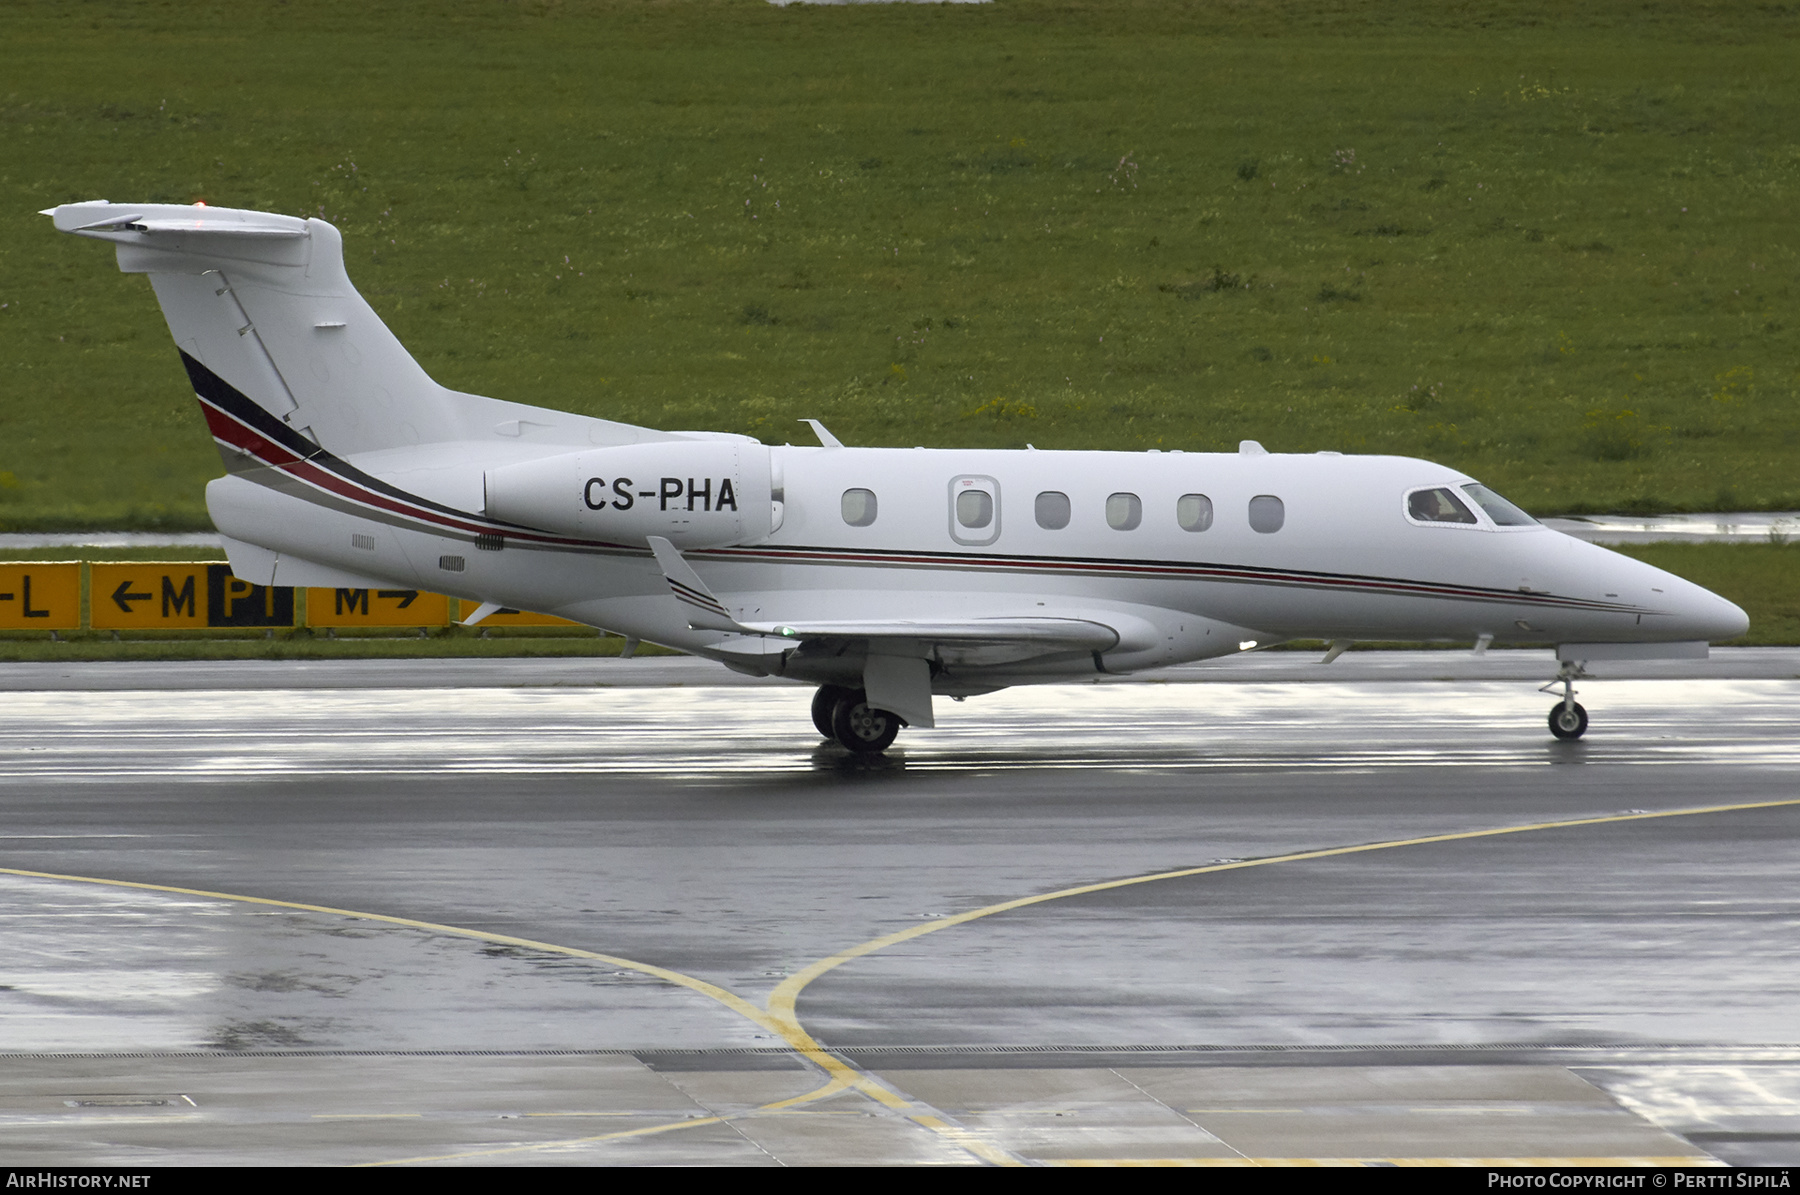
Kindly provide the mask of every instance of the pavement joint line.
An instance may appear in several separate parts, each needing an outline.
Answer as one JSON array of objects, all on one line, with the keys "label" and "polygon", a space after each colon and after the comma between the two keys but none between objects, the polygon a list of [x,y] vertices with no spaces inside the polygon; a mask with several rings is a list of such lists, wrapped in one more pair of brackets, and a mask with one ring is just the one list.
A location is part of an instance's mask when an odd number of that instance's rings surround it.
[{"label": "pavement joint line", "polygon": [[1183,1120],[1201,1134],[1236,1154],[1246,1156],[1243,1151],[1193,1118],[1191,1114],[1192,1110],[1184,1110],[1157,1096],[1117,1068],[1108,1068],[1107,1073],[1130,1086],[1147,1100]]}]

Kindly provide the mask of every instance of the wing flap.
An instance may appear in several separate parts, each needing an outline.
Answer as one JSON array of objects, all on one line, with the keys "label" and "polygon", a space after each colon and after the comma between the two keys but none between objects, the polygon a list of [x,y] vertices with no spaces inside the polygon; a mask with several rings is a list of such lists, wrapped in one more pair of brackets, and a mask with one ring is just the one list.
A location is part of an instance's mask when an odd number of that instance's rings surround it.
[{"label": "wing flap", "polygon": [[[686,606],[690,628],[731,632],[730,646],[719,650],[745,655],[756,641],[793,644],[859,641],[873,654],[924,659],[999,653],[1009,660],[1063,652],[1107,652],[1119,644],[1122,636],[1114,627],[1086,618],[1047,615],[864,620],[742,621],[713,594],[682,554],[665,537],[651,536],[646,538],[674,598]],[[766,646],[758,654],[769,654]]]},{"label": "wing flap", "polygon": [[741,624],[751,632],[793,640],[863,639],[884,641],[915,640],[930,643],[951,642],[970,645],[1035,645],[1051,650],[1106,651],[1117,645],[1121,638],[1116,630],[1099,622],[1076,618],[1032,616],[955,619],[815,621],[795,624],[779,623]]}]

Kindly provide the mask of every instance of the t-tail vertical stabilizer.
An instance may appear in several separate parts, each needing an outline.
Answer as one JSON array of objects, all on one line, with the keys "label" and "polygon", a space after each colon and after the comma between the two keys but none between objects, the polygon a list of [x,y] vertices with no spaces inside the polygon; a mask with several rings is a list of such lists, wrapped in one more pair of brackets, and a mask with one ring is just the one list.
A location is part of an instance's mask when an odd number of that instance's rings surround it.
[{"label": "t-tail vertical stabilizer", "polygon": [[114,242],[121,271],[147,274],[230,469],[247,467],[240,453],[219,433],[221,418],[257,424],[256,413],[219,409],[246,400],[309,444],[341,458],[448,441],[548,442],[567,446],[603,445],[669,438],[647,429],[456,392],[433,381],[354,288],[345,270],[341,233],[324,220],[201,205],[130,204],[90,201],[48,209],[58,231]]},{"label": "t-tail vertical stabilizer", "polygon": [[[460,561],[463,555],[440,553],[439,537],[470,543],[497,542],[512,529],[482,515],[484,470],[589,448],[678,439],[666,432],[449,390],[430,378],[355,289],[346,273],[340,232],[322,220],[218,207],[92,201],[47,210],[59,231],[114,242],[121,271],[148,275],[228,473],[207,486],[207,506],[239,577],[262,584],[343,584],[370,579],[407,585],[430,583],[463,596],[457,582],[493,584],[477,575],[437,577],[428,567],[433,559]],[[425,569],[405,556],[412,541]]]},{"label": "t-tail vertical stabilizer", "polygon": [[210,374],[312,443],[342,456],[462,436],[455,397],[428,376],[352,286],[344,267],[341,235],[325,221],[226,208],[95,202],[63,205],[49,211],[58,230],[114,242],[121,271],[148,274],[173,337],[202,399],[221,392]]}]

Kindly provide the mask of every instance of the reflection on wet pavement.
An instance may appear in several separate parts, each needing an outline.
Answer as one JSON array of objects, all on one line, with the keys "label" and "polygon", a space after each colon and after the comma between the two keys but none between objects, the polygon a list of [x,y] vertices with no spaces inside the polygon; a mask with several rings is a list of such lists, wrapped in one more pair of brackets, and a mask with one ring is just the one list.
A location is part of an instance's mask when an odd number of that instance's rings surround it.
[{"label": "reflection on wet pavement", "polygon": [[956,704],[940,699],[939,730],[907,730],[885,761],[854,761],[819,739],[808,718],[806,689],[533,690],[525,689],[194,691],[162,698],[140,692],[31,692],[8,695],[0,777],[117,778],[144,775],[221,779],[306,775],[545,773],[644,773],[697,779],[801,771],[965,770],[972,768],[1361,768],[1373,766],[1539,766],[1572,763],[1654,764],[1721,761],[1764,768],[1800,765],[1800,680],[1584,681],[1579,690],[1593,720],[1589,736],[1575,745],[1554,742],[1543,725],[1551,700],[1520,684],[1235,684],[1228,686],[1094,686],[1013,690]]}]

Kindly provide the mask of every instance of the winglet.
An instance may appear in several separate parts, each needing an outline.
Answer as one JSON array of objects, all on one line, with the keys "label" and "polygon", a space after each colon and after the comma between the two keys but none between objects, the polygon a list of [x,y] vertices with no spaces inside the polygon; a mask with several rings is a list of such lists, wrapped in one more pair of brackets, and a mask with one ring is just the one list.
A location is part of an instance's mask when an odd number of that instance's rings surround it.
[{"label": "winglet", "polygon": [[824,447],[829,448],[840,448],[844,447],[843,443],[834,435],[817,419],[808,418],[796,421],[808,423]]},{"label": "winglet", "polygon": [[668,539],[658,536],[648,536],[647,540],[674,596],[690,607],[689,624],[692,629],[721,630],[744,632],[744,628],[732,618]]},{"label": "winglet", "polygon": [[504,608],[501,603],[490,601],[484,601],[469,615],[461,620],[459,625],[466,627],[473,627],[488,617]]}]

